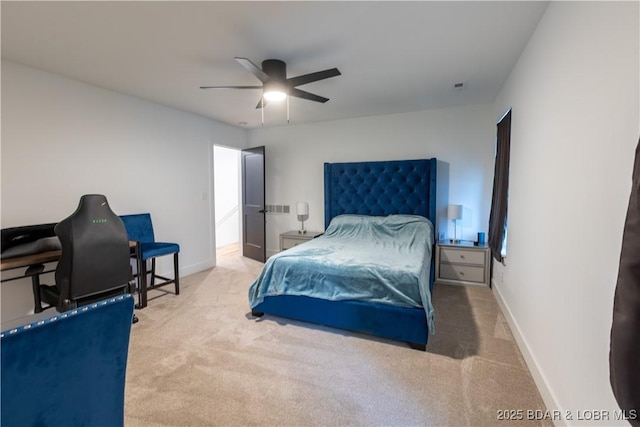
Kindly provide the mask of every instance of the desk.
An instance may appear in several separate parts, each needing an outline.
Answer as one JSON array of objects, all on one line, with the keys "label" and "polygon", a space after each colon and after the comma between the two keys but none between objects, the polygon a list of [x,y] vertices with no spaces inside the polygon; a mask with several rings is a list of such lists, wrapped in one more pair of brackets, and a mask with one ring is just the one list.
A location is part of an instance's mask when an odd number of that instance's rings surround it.
[{"label": "desk", "polygon": [[[33,274],[27,274],[29,267],[36,265],[59,261],[62,251],[56,250],[0,260],[0,271],[3,271],[27,267],[27,269],[23,275],[1,280],[3,282],[20,279],[28,277],[32,277],[32,285],[34,296],[34,311],[37,313],[42,311],[41,306],[39,286],[39,281]],[[139,269],[141,264],[139,245],[137,241],[129,241],[129,245],[132,257],[136,259],[136,268]],[[139,279],[137,288],[139,299],[141,290],[140,281]],[[54,270],[45,270],[37,275],[53,272]]]},{"label": "desk", "polygon": [[[53,251],[50,251],[29,255],[11,258],[0,260],[0,271],[8,270],[23,267],[28,267],[32,265],[41,264],[58,261],[61,255],[61,250],[57,250]],[[23,277],[15,277],[17,278],[2,280],[5,281],[17,279]]]}]

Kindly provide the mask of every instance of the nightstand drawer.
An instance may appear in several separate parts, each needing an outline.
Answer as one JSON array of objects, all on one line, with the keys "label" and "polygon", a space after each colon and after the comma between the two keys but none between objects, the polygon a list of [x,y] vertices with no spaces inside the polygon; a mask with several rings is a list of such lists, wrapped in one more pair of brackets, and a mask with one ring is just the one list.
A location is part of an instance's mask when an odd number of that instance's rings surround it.
[{"label": "nightstand drawer", "polygon": [[444,279],[460,281],[467,281],[484,283],[485,279],[485,271],[484,267],[478,267],[463,265],[440,264],[439,269],[439,278]]},{"label": "nightstand drawer", "polygon": [[323,234],[322,232],[308,231],[304,233],[300,233],[297,231],[288,231],[280,234],[280,251],[292,248],[303,243],[311,240]]},{"label": "nightstand drawer", "polygon": [[440,251],[440,258],[441,262],[456,263],[462,263],[467,264],[478,265],[484,267],[485,263],[485,253],[481,251],[467,250],[455,248],[446,247],[442,247]]},{"label": "nightstand drawer", "polygon": [[307,241],[307,239],[304,240],[300,239],[296,239],[284,237],[282,237],[281,242],[281,246],[282,246],[281,250],[283,250],[291,248]]}]

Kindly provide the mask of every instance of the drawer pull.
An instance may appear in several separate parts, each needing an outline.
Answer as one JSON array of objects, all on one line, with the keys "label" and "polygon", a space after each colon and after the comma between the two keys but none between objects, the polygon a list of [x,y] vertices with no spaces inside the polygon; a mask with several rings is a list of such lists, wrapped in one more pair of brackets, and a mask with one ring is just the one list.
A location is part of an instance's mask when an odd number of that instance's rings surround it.
[{"label": "drawer pull", "polygon": [[465,259],[464,255],[460,255],[460,258],[464,260]]},{"label": "drawer pull", "polygon": [[464,272],[460,271],[459,274],[460,276],[464,276]]}]

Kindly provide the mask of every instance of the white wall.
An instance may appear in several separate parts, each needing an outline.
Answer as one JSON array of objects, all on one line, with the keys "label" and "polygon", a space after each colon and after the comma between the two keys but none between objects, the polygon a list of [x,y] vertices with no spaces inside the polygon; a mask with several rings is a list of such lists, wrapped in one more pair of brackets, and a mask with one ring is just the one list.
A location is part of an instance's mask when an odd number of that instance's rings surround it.
[{"label": "white wall", "polygon": [[216,248],[234,243],[238,243],[240,234],[240,208],[239,204],[240,192],[240,150],[218,146],[214,146],[214,151],[215,217]]},{"label": "white wall", "polygon": [[[215,266],[215,253],[213,240],[212,177],[212,146],[218,144],[243,148],[246,143],[246,131],[204,118],[9,62],[2,61],[2,143],[1,228],[14,226],[58,221],[74,212],[81,194],[94,193],[106,194],[113,210],[119,214],[151,212],[157,239],[181,244],[180,266],[181,276]],[[23,315],[32,308],[31,289],[27,282],[21,281],[2,283],[2,320]],[[171,259],[159,265],[160,271],[171,271]]]},{"label": "white wall", "polygon": [[[309,201],[310,214],[305,229],[324,231],[323,184],[323,162],[338,162],[415,159],[435,157],[450,164],[449,201],[465,207],[463,220],[458,223],[458,236],[475,241],[477,231],[487,231],[491,193],[495,144],[495,125],[492,119],[493,105],[469,106],[327,122],[255,129],[249,132],[249,146],[266,146],[266,204],[290,204],[293,212],[288,215],[267,215],[267,252],[272,253],[278,250],[278,234],[284,231],[299,229],[299,223],[295,214],[295,204],[299,201]],[[329,104],[317,108],[331,108]],[[452,225],[448,234],[453,235]]]},{"label": "white wall", "polygon": [[[494,121],[512,105],[511,173],[510,178],[508,251],[506,266],[497,263],[494,273],[494,289],[503,305],[548,406],[571,412],[573,421],[563,418],[558,424],[582,424],[576,419],[578,410],[617,410],[610,386],[608,358],[613,296],[617,274],[623,226],[630,190],[633,155],[640,134],[639,115],[639,2],[552,2],[495,103]],[[600,425],[617,424],[611,420],[595,422]]]}]

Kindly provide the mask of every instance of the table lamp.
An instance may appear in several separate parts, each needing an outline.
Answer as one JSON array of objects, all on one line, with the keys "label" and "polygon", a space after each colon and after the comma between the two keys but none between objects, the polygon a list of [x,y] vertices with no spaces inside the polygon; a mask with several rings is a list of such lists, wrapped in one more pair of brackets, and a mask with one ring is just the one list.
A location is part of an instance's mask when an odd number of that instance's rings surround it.
[{"label": "table lamp", "polygon": [[299,221],[301,221],[301,228],[302,229],[298,230],[298,234],[304,234],[307,232],[304,228],[304,219],[308,219],[309,211],[309,206],[307,202],[300,202],[298,203],[297,204],[297,216]]},{"label": "table lamp", "polygon": [[463,206],[461,205],[448,205],[448,218],[452,220],[454,224],[454,236],[451,240],[453,244],[458,242],[457,237],[457,220],[460,220],[462,218],[462,214]]}]

